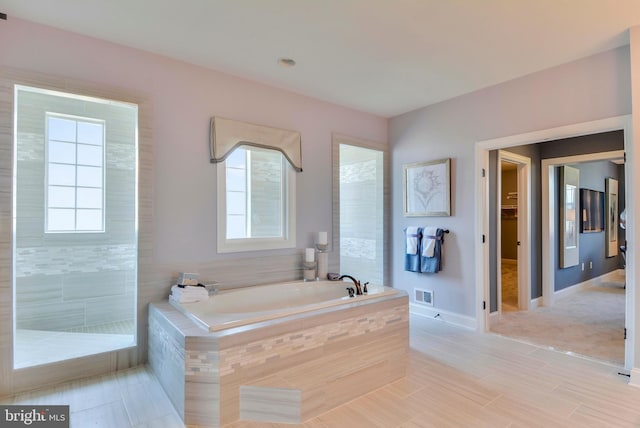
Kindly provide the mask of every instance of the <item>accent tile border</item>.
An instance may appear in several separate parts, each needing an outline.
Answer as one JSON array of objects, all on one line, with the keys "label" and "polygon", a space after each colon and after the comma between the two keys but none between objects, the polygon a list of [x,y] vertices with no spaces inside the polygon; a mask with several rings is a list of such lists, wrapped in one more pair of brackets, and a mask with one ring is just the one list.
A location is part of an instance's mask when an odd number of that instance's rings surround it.
[{"label": "accent tile border", "polygon": [[245,344],[224,349],[219,352],[220,365],[219,370],[220,376],[230,375],[241,369],[258,366],[274,359],[281,359],[301,352],[318,348],[334,341],[348,337],[352,338],[384,329],[391,324],[399,322],[408,322],[409,318],[408,306],[404,305],[374,312],[369,315],[353,317],[303,330],[262,339]]}]

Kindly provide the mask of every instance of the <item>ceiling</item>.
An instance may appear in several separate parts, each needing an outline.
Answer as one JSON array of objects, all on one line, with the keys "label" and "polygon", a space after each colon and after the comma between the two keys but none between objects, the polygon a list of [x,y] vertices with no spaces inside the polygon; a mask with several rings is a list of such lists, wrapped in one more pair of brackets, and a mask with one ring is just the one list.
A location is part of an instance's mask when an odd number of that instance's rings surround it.
[{"label": "ceiling", "polygon": [[[600,52],[628,44],[627,28],[640,24],[640,0],[55,0],[0,0],[0,11],[8,14],[9,19],[17,17],[156,53],[385,117],[389,117]],[[292,57],[298,64],[288,69],[277,64],[280,57]]]}]

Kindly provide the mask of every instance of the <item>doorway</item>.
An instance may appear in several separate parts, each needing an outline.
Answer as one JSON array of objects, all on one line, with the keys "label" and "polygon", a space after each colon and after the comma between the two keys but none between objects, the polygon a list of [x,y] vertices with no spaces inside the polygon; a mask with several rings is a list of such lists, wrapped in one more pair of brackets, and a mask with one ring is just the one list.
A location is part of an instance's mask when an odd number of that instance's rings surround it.
[{"label": "doorway", "polygon": [[497,283],[496,287],[499,317],[503,311],[510,312],[524,310],[528,310],[531,293],[531,270],[530,266],[531,224],[530,208],[531,192],[531,158],[503,150],[498,150],[498,158],[496,224],[496,243]]},{"label": "doorway", "polygon": [[504,312],[519,310],[518,302],[519,298],[518,263],[518,247],[520,243],[518,239],[518,221],[519,215],[517,203],[518,199],[518,185],[517,164],[504,160],[500,160],[500,188],[497,192],[500,196],[499,224],[500,230],[500,247],[501,257],[496,261],[500,264],[499,274],[500,286],[498,286],[500,310]]},{"label": "doorway", "polygon": [[[622,130],[624,135],[624,147],[627,152],[631,152],[633,148],[630,141],[631,129],[630,115],[572,125],[492,140],[483,141],[478,143],[476,153],[477,165],[479,173],[477,182],[478,188],[478,197],[476,207],[478,229],[486,234],[490,229],[490,220],[491,210],[487,207],[490,191],[489,181],[484,173],[489,167],[489,150],[502,149],[553,140],[600,133],[618,130]],[[479,307],[488,309],[483,311],[478,311],[477,322],[480,331],[488,331],[491,324],[490,309],[487,304],[490,300],[490,245],[484,245],[484,239],[477,242],[478,287]],[[542,228],[547,231],[542,234],[543,240],[542,258],[553,257],[548,245],[554,241],[556,230],[548,229],[550,220],[547,215],[542,217]],[[626,318],[625,325],[634,326],[634,309],[635,291],[632,287],[627,286],[625,309]],[[532,305],[537,306],[541,303],[546,306],[547,300],[554,297],[548,292],[549,263],[544,262],[542,274],[543,283],[542,298],[531,300]],[[631,334],[625,342],[625,367],[632,368],[635,335]],[[626,190],[627,194],[633,194],[633,181],[629,179],[631,168],[626,168],[625,176],[628,186]],[[627,257],[627,279],[632,278],[634,274],[633,257]],[[633,215],[633,208],[630,204],[627,208],[627,228],[633,228],[633,222],[629,220]],[[542,212],[549,212],[549,198],[542,198]],[[542,188],[548,187],[549,183],[545,182],[547,174],[543,164],[543,179]],[[627,229],[627,236],[633,236],[632,232]],[[483,237],[491,235],[479,235]],[[632,282],[627,281],[629,286]]]}]

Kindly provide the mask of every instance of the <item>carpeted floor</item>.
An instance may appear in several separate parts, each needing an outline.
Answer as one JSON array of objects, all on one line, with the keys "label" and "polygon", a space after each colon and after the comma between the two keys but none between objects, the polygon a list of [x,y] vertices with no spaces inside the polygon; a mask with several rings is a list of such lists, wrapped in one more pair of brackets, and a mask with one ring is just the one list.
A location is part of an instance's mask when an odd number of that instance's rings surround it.
[{"label": "carpeted floor", "polygon": [[624,334],[625,300],[624,276],[559,298],[552,307],[542,307],[527,311],[505,311],[503,306],[502,319],[491,328],[492,332],[534,344],[551,347],[560,351],[569,352],[624,366]]}]

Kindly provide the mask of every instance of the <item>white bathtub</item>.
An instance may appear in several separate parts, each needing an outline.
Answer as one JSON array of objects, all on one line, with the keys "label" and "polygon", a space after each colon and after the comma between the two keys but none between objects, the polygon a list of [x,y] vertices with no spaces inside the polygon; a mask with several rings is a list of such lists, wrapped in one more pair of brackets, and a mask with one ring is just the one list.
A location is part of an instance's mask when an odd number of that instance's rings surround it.
[{"label": "white bathtub", "polygon": [[322,281],[310,282],[296,281],[294,282],[272,284],[224,291],[212,296],[206,301],[180,304],[170,300],[171,304],[190,318],[211,332],[273,319],[333,306],[353,303],[386,295],[398,293],[394,288],[369,285],[368,294],[356,296],[352,298],[348,297],[347,287],[354,287],[352,282],[342,281]]}]

